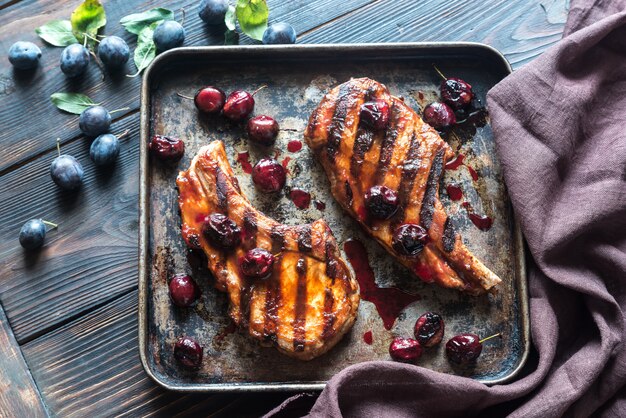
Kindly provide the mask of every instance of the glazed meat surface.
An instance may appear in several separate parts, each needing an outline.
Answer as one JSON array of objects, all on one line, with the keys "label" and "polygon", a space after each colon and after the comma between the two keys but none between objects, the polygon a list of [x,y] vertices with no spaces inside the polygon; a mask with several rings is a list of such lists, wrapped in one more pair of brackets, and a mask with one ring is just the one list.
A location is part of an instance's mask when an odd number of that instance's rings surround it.
[{"label": "glazed meat surface", "polygon": [[[312,113],[305,134],[305,140],[323,166],[330,182],[333,195],[348,213],[360,222],[365,229],[396,258],[424,281],[476,295],[491,291],[501,280],[475,257],[466,248],[447,215],[439,199],[440,178],[446,162],[455,155],[449,145],[407,105],[400,99],[391,95],[386,86],[368,78],[352,79],[332,89]],[[397,192],[399,208],[390,219],[375,219],[365,207],[365,194],[371,187],[381,185]],[[427,232],[427,242],[417,255],[407,256],[395,251],[392,244],[395,231],[404,224],[418,224]],[[389,107],[389,125],[383,130],[372,129],[360,120],[360,109],[363,104],[378,99],[384,101]]]},{"label": "glazed meat surface", "polygon": [[[242,193],[227,158],[223,143],[215,141],[199,150],[188,170],[181,172],[177,178],[183,237],[190,247],[201,248],[207,256],[209,268],[214,275],[216,288],[227,293],[230,301],[229,314],[235,323],[264,345],[272,345],[285,354],[303,360],[309,360],[331,349],[351,327],[355,320],[360,299],[358,285],[340,254],[336,241],[327,224],[321,219],[307,225],[291,226],[280,224],[256,210]],[[203,228],[210,214],[225,214],[237,225],[241,236],[240,243],[235,248],[224,249],[214,243]],[[239,260],[249,249],[261,248],[271,252],[275,258],[271,275],[264,279],[251,279],[242,275]]]}]

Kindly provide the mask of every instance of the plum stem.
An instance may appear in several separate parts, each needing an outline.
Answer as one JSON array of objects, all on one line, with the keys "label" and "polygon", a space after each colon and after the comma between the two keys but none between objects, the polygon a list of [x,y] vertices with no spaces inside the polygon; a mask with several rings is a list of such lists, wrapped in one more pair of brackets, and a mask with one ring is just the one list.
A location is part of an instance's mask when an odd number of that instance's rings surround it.
[{"label": "plum stem", "polygon": [[434,63],[433,65],[432,63],[433,67],[438,74],[444,81],[448,79],[445,76],[438,68]]},{"label": "plum stem", "polygon": [[129,134],[130,130],[128,129],[127,129],[125,131],[118,135],[117,136],[118,139],[121,139],[125,137]]},{"label": "plum stem", "polygon": [[96,55],[94,51],[90,50],[89,52],[92,56],[102,74],[102,81],[106,80],[105,79],[105,73],[104,66],[97,55]]},{"label": "plum stem", "polygon": [[110,111],[108,112],[111,114],[122,111],[130,110],[130,107],[123,107],[125,108],[121,108]]},{"label": "plum stem", "polygon": [[195,100],[195,98],[181,94],[181,93],[178,92],[176,93],[179,97],[191,100]]},{"label": "plum stem", "polygon": [[59,158],[61,156],[60,145],[60,138],[57,138],[56,142],[56,146],[58,153]]},{"label": "plum stem", "polygon": [[42,222],[46,225],[51,227],[51,229],[54,229],[58,227],[58,224],[56,224],[52,222],[46,221],[42,219]]},{"label": "plum stem", "polygon": [[501,333],[497,333],[497,334],[492,335],[483,339],[479,340],[480,345],[481,344],[486,341],[493,338],[497,337],[501,337]]},{"label": "plum stem", "polygon": [[265,88],[269,87],[267,85],[263,85],[260,87],[251,94],[251,96],[253,96],[257,93]]},{"label": "plum stem", "polygon": [[99,42],[101,41],[96,38],[84,32],[83,31],[83,36],[88,38],[98,43],[101,43]]},{"label": "plum stem", "polygon": [[181,26],[184,26],[185,20],[185,9],[183,8],[179,9],[181,10],[182,16]]}]

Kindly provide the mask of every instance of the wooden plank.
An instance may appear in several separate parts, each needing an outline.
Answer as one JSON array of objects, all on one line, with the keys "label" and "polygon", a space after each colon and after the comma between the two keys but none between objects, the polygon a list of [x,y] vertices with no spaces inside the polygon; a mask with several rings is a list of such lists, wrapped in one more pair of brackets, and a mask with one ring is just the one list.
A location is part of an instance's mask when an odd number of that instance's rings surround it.
[{"label": "wooden plank", "polygon": [[357,10],[303,35],[299,41],[303,43],[352,43],[430,41],[467,41],[482,42],[501,50],[515,68],[530,61],[561,38],[564,25],[567,15],[567,0],[489,0],[478,3],[462,0],[416,2],[412,0],[400,0],[398,1],[380,1]]},{"label": "wooden plank", "polygon": [[0,416],[7,417],[47,417],[46,410],[38,390],[25,362],[18,344],[14,337],[2,308],[0,308]]},{"label": "wooden plank", "polygon": [[[110,110],[125,107],[138,108],[141,77],[127,78],[123,74],[103,80],[97,66],[92,62],[85,76],[77,80],[68,80],[59,69],[59,59],[62,49],[44,46],[42,41],[37,39],[33,29],[53,19],[68,18],[78,2],[72,0],[25,0],[6,8],[0,15],[0,50],[8,50],[11,44],[18,40],[29,40],[41,45],[43,53],[41,68],[33,73],[15,73],[7,59],[0,60],[0,99],[4,105],[0,109],[0,118],[3,127],[0,131],[0,141],[6,149],[11,149],[0,161],[0,173],[38,154],[50,149],[49,137],[53,135],[65,142],[80,135],[75,117],[58,112],[48,100],[52,93],[62,91],[73,91],[85,93],[98,102],[103,102]],[[289,20],[298,32],[303,32],[373,1],[369,0],[351,0],[336,2],[332,0],[292,1],[268,0],[272,21]],[[157,5],[175,10],[180,21],[180,7],[187,7],[185,25],[187,37],[184,45],[219,45],[223,43],[223,27],[211,28],[203,23],[197,15],[196,2],[192,4],[182,1],[165,0]],[[135,37],[125,32],[118,22],[122,16],[156,7],[153,1],[128,1],[104,1],[108,22],[105,34],[122,36],[134,50]],[[133,73],[135,69],[130,59],[125,73]],[[242,43],[251,43],[249,39],[242,37]]]},{"label": "wooden plank", "polygon": [[26,360],[33,370],[33,375],[49,408],[57,415],[65,417],[80,416],[145,416],[149,415],[164,416],[259,416],[268,411],[284,400],[290,394],[264,394],[248,395],[228,394],[200,395],[180,394],[164,390],[153,382],[145,373],[139,360],[137,340],[137,292],[133,291],[115,301],[24,345],[23,349]]}]

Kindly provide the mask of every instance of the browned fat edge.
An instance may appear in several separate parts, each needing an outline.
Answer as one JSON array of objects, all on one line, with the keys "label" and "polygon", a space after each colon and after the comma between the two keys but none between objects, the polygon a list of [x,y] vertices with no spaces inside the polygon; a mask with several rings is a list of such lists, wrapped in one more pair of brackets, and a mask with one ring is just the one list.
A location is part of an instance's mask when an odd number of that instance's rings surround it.
[{"label": "browned fat edge", "polygon": [[244,213],[243,220],[243,244],[245,249],[251,249],[256,247],[257,237],[257,229],[258,231],[257,219],[255,211],[249,208],[247,208]]},{"label": "browned fat edge", "polygon": [[219,208],[224,214],[228,215],[228,179],[226,175],[219,166],[215,166],[216,188],[216,195],[218,200],[217,203]]},{"label": "browned fat edge", "polygon": [[298,352],[304,351],[306,340],[305,326],[306,324],[307,292],[307,282],[306,278],[307,274],[307,263],[306,258],[302,257],[298,261],[296,266],[297,276],[296,302],[295,309],[295,316],[293,324],[294,336],[293,346],[295,351]]},{"label": "browned fat edge", "polygon": [[306,225],[298,228],[298,240],[297,238],[298,250],[301,252],[310,252],[312,249],[312,230],[310,225]]},{"label": "browned fat edge", "polygon": [[274,226],[270,232],[270,237],[272,244],[272,253],[275,254],[274,270],[271,276],[266,282],[266,291],[263,339],[267,342],[276,343],[277,320],[277,315],[280,302],[280,278],[276,271],[280,271],[280,264],[282,261],[282,257],[280,254],[284,247],[284,234],[279,226]]},{"label": "browned fat edge", "polygon": [[349,82],[340,85],[338,96],[336,100],[336,105],[334,113],[328,128],[328,137],[326,150],[328,160],[333,163],[337,152],[338,152],[345,126],[345,119],[347,116],[353,100],[355,98],[353,92],[355,87]]},{"label": "browned fat edge", "polygon": [[334,296],[332,292],[332,286],[334,286],[337,273],[337,261],[335,261],[332,243],[326,242],[325,250],[326,260],[326,266],[325,273],[331,280],[330,287],[325,287],[324,300],[324,310],[323,317],[324,325],[322,334],[322,338],[326,340],[332,337],[334,334],[333,328],[335,320],[335,316],[333,311],[334,301]]},{"label": "browned fat edge", "polygon": [[404,209],[407,207],[411,194],[417,173],[420,167],[419,152],[419,141],[414,131],[411,138],[411,139],[409,148],[404,160],[400,184],[398,188],[399,199],[400,199],[398,211],[391,222],[394,227],[400,224],[402,224],[405,219]]},{"label": "browned fat edge", "polygon": [[393,151],[398,134],[398,119],[401,112],[398,111],[395,100],[393,100],[390,110],[390,123],[381,141],[379,159],[377,169],[375,175],[375,184],[380,184],[384,177],[388,169],[393,153]]},{"label": "browned fat edge", "polygon": [[420,223],[427,231],[430,228],[435,208],[434,207],[437,195],[439,180],[442,173],[444,149],[440,148],[437,152],[432,164],[429,174],[420,210]]},{"label": "browned fat edge", "polygon": [[359,180],[360,173],[362,165],[363,164],[365,155],[370,149],[374,140],[374,134],[372,130],[360,127],[358,128],[353,147],[353,151],[350,164],[350,172],[353,179]]},{"label": "browned fat edge", "polygon": [[442,245],[445,252],[450,252],[454,249],[456,238],[456,232],[453,224],[450,218],[451,217],[447,217],[444,224],[444,228],[442,238]]}]

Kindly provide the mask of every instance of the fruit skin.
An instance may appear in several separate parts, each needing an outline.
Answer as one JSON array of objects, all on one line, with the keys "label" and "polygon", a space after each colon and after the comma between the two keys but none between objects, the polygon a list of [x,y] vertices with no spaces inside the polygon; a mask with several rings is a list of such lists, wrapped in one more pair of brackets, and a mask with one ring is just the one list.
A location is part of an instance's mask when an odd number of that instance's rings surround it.
[{"label": "fruit skin", "polygon": [[231,93],[226,100],[223,110],[224,116],[233,121],[239,121],[245,118],[253,111],[255,102],[253,96],[248,92],[240,90],[236,90]]},{"label": "fruit skin", "polygon": [[448,78],[441,82],[440,89],[441,96],[443,101],[455,110],[460,110],[469,106],[474,96],[471,85],[463,80],[458,78]]},{"label": "fruit skin", "polygon": [[226,95],[222,90],[212,86],[207,86],[199,90],[194,97],[194,104],[199,111],[206,113],[218,113],[223,109],[226,99]]},{"label": "fruit skin", "polygon": [[446,354],[448,359],[452,362],[461,365],[467,365],[475,361],[480,355],[482,351],[482,344],[478,335],[467,333],[461,334],[452,337],[446,344]]},{"label": "fruit skin", "polygon": [[171,279],[168,287],[170,298],[175,305],[181,307],[189,307],[198,299],[200,292],[197,286],[191,277],[185,274],[177,274]]},{"label": "fruit skin", "polygon": [[183,336],[185,337],[180,337],[174,346],[174,356],[179,363],[183,366],[190,369],[196,369],[200,367],[202,363],[203,353],[203,349],[194,338]]},{"label": "fruit skin", "polygon": [[184,154],[184,143],[181,139],[177,138],[159,135],[155,135],[152,139],[149,145],[149,149],[152,155],[163,161],[178,161]]},{"label": "fruit skin", "polygon": [[21,246],[26,249],[29,250],[40,248],[44,243],[46,232],[46,227],[44,223],[41,219],[33,219],[26,222],[22,227],[19,234],[19,241]]},{"label": "fruit skin", "polygon": [[425,107],[423,113],[423,118],[425,122],[434,128],[440,130],[446,130],[453,126],[456,122],[456,117],[452,108],[445,103],[439,102],[433,102]]},{"label": "fruit skin", "polygon": [[64,74],[69,77],[77,77],[85,72],[89,64],[89,54],[88,49],[77,43],[68,46],[62,51],[60,63],[61,69]]},{"label": "fruit skin", "polygon": [[84,134],[88,136],[94,137],[108,132],[111,124],[111,116],[107,109],[102,106],[96,105],[88,108],[81,112],[79,119],[79,127]]},{"label": "fruit skin", "polygon": [[399,204],[399,200],[397,192],[385,186],[379,185],[375,185],[368,190],[365,195],[365,206],[369,214],[375,218],[383,220],[391,218],[397,211]]},{"label": "fruit skin", "polygon": [[185,38],[185,31],[181,24],[173,20],[166,20],[159,24],[155,29],[153,34],[153,38],[157,51],[161,52],[181,46],[184,42]]},{"label": "fruit skin", "polygon": [[414,256],[421,252],[424,246],[429,240],[426,230],[421,225],[408,223],[410,224],[403,224],[394,231],[392,241],[392,246],[395,251],[404,256]]},{"label": "fruit skin", "polygon": [[248,121],[246,129],[248,134],[249,139],[258,144],[266,146],[270,146],[274,144],[276,138],[279,132],[279,124],[272,117],[264,115],[260,115],[252,118]]},{"label": "fruit skin", "polygon": [[130,50],[126,42],[122,38],[115,36],[108,36],[102,39],[98,47],[98,55],[100,59],[107,68],[111,70],[120,69],[128,60],[130,56]]},{"label": "fruit skin", "polygon": [[422,348],[418,341],[410,338],[396,337],[389,346],[389,353],[393,360],[406,363],[416,363],[422,355]]},{"label": "fruit skin", "polygon": [[246,252],[246,254],[239,259],[240,268],[243,275],[248,278],[260,280],[266,279],[271,276],[274,262],[274,256],[268,251],[261,248],[254,248]]},{"label": "fruit skin", "polygon": [[294,44],[296,41],[296,32],[294,28],[289,24],[285,22],[277,22],[267,27],[263,34],[262,41],[263,44]]},{"label": "fruit skin", "polygon": [[228,9],[228,0],[202,0],[199,6],[198,11],[198,15],[204,22],[208,24],[213,25],[223,24],[225,19],[225,15]]},{"label": "fruit skin", "polygon": [[361,106],[360,115],[360,119],[365,125],[377,130],[383,130],[389,125],[389,113],[390,115],[389,105],[383,99],[375,99],[377,100],[366,102]]},{"label": "fruit skin", "polygon": [[271,158],[265,158],[258,161],[257,163],[253,168],[252,175],[252,179],[255,185],[262,191],[266,193],[274,193],[280,191],[284,186],[286,182],[286,170],[279,162]]},{"label": "fruit skin", "polygon": [[432,347],[440,343],[443,337],[445,328],[444,322],[439,314],[432,312],[426,312],[425,314],[421,315],[415,323],[414,330],[415,339],[424,347]]},{"label": "fruit skin", "polygon": [[51,165],[50,172],[53,181],[60,187],[67,190],[77,190],[82,184],[84,173],[82,166],[79,161],[72,156],[68,155],[60,155],[54,159]]},{"label": "fruit skin", "polygon": [[111,134],[104,134],[97,137],[92,143],[90,147],[90,158],[98,166],[108,165],[114,163],[119,154],[120,148],[119,141],[115,135]]},{"label": "fruit skin", "polygon": [[241,233],[240,229],[235,222],[223,214],[217,213],[213,213],[203,225],[202,232],[209,242],[216,247],[224,249],[231,249],[238,246],[241,242]]},{"label": "fruit skin", "polygon": [[25,70],[32,69],[38,66],[42,53],[39,47],[30,42],[22,41],[17,41],[10,47],[8,56],[10,62],[16,69]]}]

